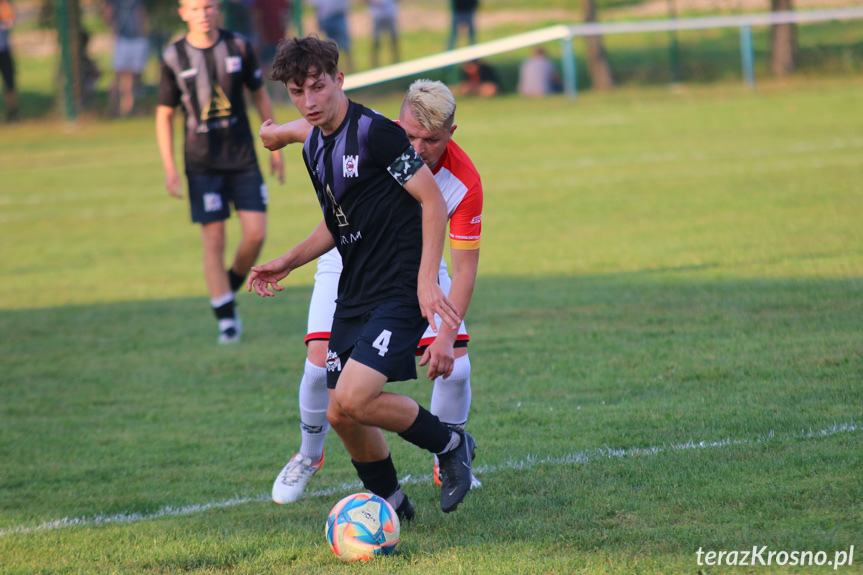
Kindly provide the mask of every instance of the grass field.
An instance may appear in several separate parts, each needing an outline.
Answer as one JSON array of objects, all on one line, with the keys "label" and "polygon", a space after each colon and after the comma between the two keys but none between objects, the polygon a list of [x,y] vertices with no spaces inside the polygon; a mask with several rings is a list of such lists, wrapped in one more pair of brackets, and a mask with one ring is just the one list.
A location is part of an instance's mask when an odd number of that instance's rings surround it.
[{"label": "grass field", "polygon": [[[459,103],[457,140],[470,152],[484,177],[486,201],[480,280],[469,316],[474,398],[469,428],[478,440],[477,473],[484,483],[452,516],[439,512],[429,457],[392,435],[393,457],[419,513],[393,557],[364,565],[343,566],[326,548],[322,529],[328,510],[340,497],[360,487],[336,436],[327,437],[327,464],[298,504],[278,508],[267,499],[273,478],[299,443],[296,391],[305,351],[302,346],[312,269],[300,271],[275,300],[239,297],[247,331],[239,347],[218,347],[201,274],[199,231],[187,221],[187,204],[166,197],[150,117],[77,126],[38,121],[0,128],[0,573],[249,573],[561,574],[582,573],[828,573],[835,567],[699,565],[697,551],[823,551],[827,560],[855,545],[853,564],[837,567],[839,573],[863,573],[863,342],[863,115],[860,77],[761,84],[753,94],[738,85],[620,90],[611,94],[526,102],[513,97]],[[270,179],[271,219],[264,260],[278,255],[308,234],[320,214],[296,149],[287,151],[289,182],[281,187]],[[395,385],[427,404],[431,385],[417,381]],[[369,102],[383,113],[396,114],[397,99]]]}]

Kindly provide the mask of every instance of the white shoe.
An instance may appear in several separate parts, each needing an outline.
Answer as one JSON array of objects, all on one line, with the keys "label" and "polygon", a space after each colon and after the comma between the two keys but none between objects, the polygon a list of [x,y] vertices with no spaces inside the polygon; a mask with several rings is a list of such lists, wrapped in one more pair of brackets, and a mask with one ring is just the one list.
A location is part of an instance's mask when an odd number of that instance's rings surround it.
[{"label": "white shoe", "polygon": [[294,502],[300,498],[309,480],[322,466],[324,462],[323,454],[320,461],[313,464],[309,458],[304,458],[299,452],[286,464],[273,484],[272,493],[272,500],[278,504],[288,504]]},{"label": "white shoe", "polygon": [[240,343],[241,335],[243,328],[243,324],[238,318],[233,325],[221,331],[218,340],[218,344],[225,344]]}]

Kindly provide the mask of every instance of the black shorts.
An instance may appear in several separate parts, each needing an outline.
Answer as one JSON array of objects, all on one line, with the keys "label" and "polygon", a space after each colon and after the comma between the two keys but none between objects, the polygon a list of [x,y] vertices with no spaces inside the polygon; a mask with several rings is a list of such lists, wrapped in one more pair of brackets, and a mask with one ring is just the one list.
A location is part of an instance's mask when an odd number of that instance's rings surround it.
[{"label": "black shorts", "polygon": [[417,378],[415,354],[418,343],[428,324],[417,305],[400,302],[387,302],[364,314],[349,318],[334,318],[327,354],[327,385],[330,390],[335,388],[343,367],[350,358],[385,375],[388,381],[403,381]]},{"label": "black shorts", "polygon": [[231,203],[237,211],[267,212],[268,194],[266,185],[259,170],[255,168],[243,172],[229,173],[203,172],[191,172],[187,174],[192,222],[202,224],[229,219]]}]

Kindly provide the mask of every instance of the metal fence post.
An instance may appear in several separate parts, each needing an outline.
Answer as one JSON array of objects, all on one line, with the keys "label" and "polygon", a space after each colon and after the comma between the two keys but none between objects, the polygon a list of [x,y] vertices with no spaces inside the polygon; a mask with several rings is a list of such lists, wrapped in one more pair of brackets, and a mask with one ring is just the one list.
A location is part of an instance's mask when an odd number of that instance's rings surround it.
[{"label": "metal fence post", "polygon": [[751,26],[747,24],[740,27],[740,40],[742,68],[744,79],[750,89],[755,89],[754,65]]},{"label": "metal fence post", "polygon": [[562,61],[564,88],[566,95],[573,99],[577,97],[577,69],[572,36],[570,35],[561,40],[562,52]]}]

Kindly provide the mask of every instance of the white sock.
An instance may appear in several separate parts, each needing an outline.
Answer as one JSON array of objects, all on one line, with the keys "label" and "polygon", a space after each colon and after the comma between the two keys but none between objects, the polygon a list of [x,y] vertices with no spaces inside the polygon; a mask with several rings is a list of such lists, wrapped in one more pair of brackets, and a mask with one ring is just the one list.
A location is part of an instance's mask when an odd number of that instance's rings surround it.
[{"label": "white sock", "polygon": [[[430,404],[430,412],[435,415],[445,424],[452,428],[458,428],[463,430],[467,420],[472,396],[470,381],[471,366],[468,354],[455,360],[452,373],[449,378],[438,377],[435,381]],[[435,456],[435,466],[439,462]]]},{"label": "white sock", "polygon": [[299,388],[299,407],[301,419],[301,446],[299,452],[305,458],[310,458],[313,463],[319,462],[323,455],[325,438],[330,426],[327,420],[327,409],[329,397],[326,381],[327,368],[316,366],[306,358],[304,372]]},{"label": "white sock", "polygon": [[228,293],[216,298],[210,298],[211,306],[215,309],[221,307],[226,304],[234,300],[234,296],[233,292],[228,292]]}]

